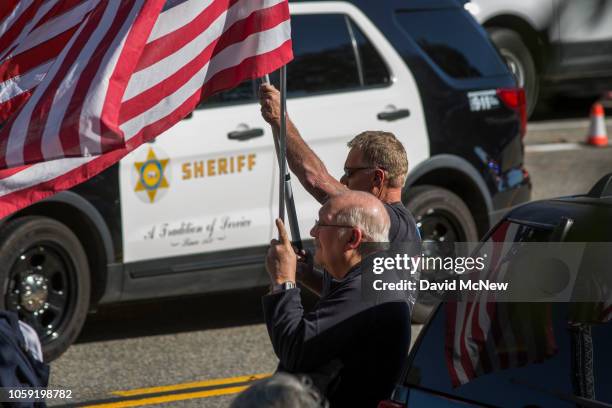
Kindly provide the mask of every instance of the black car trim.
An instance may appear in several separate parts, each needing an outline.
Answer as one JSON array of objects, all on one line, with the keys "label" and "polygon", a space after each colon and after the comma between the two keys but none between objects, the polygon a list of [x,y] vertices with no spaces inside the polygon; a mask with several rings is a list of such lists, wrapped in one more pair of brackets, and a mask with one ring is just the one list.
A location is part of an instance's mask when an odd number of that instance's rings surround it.
[{"label": "black car trim", "polygon": [[608,208],[612,207],[612,201],[609,197],[597,198],[585,195],[578,196],[566,197],[555,199],[550,199],[551,202],[563,203],[565,204],[569,203],[575,205],[582,205],[593,206],[597,207]]},{"label": "black car trim", "polygon": [[53,196],[40,202],[56,202],[70,205],[83,213],[94,225],[101,238],[104,248],[105,255],[108,262],[112,262],[115,256],[113,242],[110,231],[104,219],[96,208],[88,200],[69,190],[58,193]]},{"label": "black car trim", "polygon": [[130,263],[123,266],[123,275],[120,301],[126,301],[191,295],[256,287],[270,284],[264,265],[267,246],[260,246],[217,252],[141,261]]},{"label": "black car trim", "polygon": [[531,227],[549,230],[554,230],[556,227],[556,225],[548,223],[544,223],[514,218],[509,217],[504,220],[506,221]]},{"label": "black car trim", "polygon": [[166,268],[150,269],[135,271],[130,273],[130,276],[135,279],[162,275],[169,274],[190,273],[228,267],[250,265],[262,261],[262,255],[256,255],[252,256],[247,256],[235,257],[231,259],[206,260],[204,261],[183,263],[179,264],[173,264]]},{"label": "black car trim", "polygon": [[123,281],[124,265],[121,263],[112,263],[107,266],[106,284],[102,296],[98,301],[96,305],[90,305],[95,308],[98,305],[116,302],[120,300],[123,289]]},{"label": "black car trim", "polygon": [[477,407],[496,408],[496,405],[483,404],[483,403],[453,395],[423,387],[418,385],[410,384],[406,384],[406,387],[411,388],[448,399],[452,401],[458,401],[467,403]]},{"label": "black car trim", "polygon": [[124,264],[126,275],[133,279],[137,279],[168,275],[187,274],[217,269],[263,263],[265,255],[267,250],[267,246],[259,246],[255,247],[243,248],[188,255],[178,256],[167,258],[155,259],[133,262]]},{"label": "black car trim", "polygon": [[434,10],[449,9],[462,9],[461,3],[455,0],[413,0],[412,2],[407,2],[400,7],[400,9],[410,11]]}]

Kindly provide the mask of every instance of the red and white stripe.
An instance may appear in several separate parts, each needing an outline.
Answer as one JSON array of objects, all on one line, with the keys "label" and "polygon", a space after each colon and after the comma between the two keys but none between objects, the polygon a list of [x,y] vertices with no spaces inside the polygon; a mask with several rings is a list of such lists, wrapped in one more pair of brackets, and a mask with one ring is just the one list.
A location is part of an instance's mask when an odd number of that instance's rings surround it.
[{"label": "red and white stripe", "polygon": [[[16,33],[8,48],[6,61],[62,38],[66,43],[56,55],[43,57],[26,72],[18,72],[0,84],[0,104],[25,95],[26,102],[14,112],[0,132],[0,167],[10,167],[0,172],[0,217],[89,178],[111,165],[142,143],[162,133],[191,111],[202,97],[236,86],[245,79],[262,76],[279,68],[292,58],[288,6],[286,0],[188,0],[162,11],[165,0],[92,0],[86,1],[66,0],[52,3],[57,7],[67,1],[72,7],[47,11],[28,31],[33,35],[20,38]],[[29,7],[39,6],[36,0],[30,0]],[[9,15],[16,14],[17,6]]]},{"label": "red and white stripe", "polygon": [[[544,335],[534,332],[533,322],[527,315],[520,319],[513,318],[516,313],[521,313],[521,306],[513,303],[498,303],[494,301],[492,293],[482,292],[475,300],[446,303],[447,323],[445,349],[446,360],[452,384],[456,387],[468,383],[477,377],[491,372],[509,368],[522,366],[530,362],[542,361],[553,353],[555,349],[554,337],[548,327],[543,329]],[[514,245],[521,228],[518,224],[506,222],[498,227],[492,236],[484,243],[480,253],[490,255],[489,269],[484,271],[487,279],[503,282],[508,266],[505,257]],[[544,337],[543,341],[535,336]]]},{"label": "red and white stripe", "polygon": [[[4,122],[14,114],[29,98],[34,89],[45,77],[55,59],[66,45],[78,27],[88,15],[94,6],[98,4],[100,0],[66,0],[62,1],[54,0],[43,2],[33,0],[19,2],[13,13],[3,21],[0,39],[0,122]],[[23,20],[24,16],[33,16],[31,20]]]}]

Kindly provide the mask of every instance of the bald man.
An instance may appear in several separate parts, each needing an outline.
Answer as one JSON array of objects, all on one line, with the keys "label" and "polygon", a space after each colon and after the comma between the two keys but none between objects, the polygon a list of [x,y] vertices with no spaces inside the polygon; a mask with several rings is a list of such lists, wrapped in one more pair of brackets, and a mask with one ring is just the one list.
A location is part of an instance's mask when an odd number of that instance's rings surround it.
[{"label": "bald man", "polygon": [[363,192],[349,191],[332,197],[320,208],[319,217],[311,231],[315,244],[314,260],[333,277],[330,287],[310,313],[304,313],[299,289],[295,287],[297,255],[280,220],[276,221],[280,239],[272,241],[265,263],[274,289],[263,298],[264,316],[273,347],[280,361],[280,369],[293,373],[318,374],[323,367],[336,362],[339,372],[328,389],[321,389],[332,406],[376,407],[377,402],[390,396],[410,344],[410,305],[406,302],[377,302],[363,300],[361,288],[362,273],[370,273],[361,269],[364,256],[362,242],[384,242],[389,232],[389,216],[383,204],[374,195]]}]

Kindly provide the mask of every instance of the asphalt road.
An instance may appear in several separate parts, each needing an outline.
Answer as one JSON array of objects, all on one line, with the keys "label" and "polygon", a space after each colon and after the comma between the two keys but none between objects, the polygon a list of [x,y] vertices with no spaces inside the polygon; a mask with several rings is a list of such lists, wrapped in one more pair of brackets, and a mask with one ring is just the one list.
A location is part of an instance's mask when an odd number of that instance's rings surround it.
[{"label": "asphalt road", "polygon": [[[79,339],[63,356],[53,363],[50,388],[71,389],[75,401],[86,405],[115,406],[155,406],[163,403],[167,406],[183,406],[226,407],[233,396],[260,374],[271,373],[277,364],[262,322],[260,303],[261,289],[244,292],[105,308],[89,318]],[[612,172],[612,148],[593,148],[582,144],[589,122],[574,119],[537,122],[530,125],[527,141],[526,165],[533,179],[533,198],[537,199],[585,192],[604,174]],[[51,406],[68,402],[53,401]],[[608,123],[608,133],[612,131],[612,123]]]},{"label": "asphalt road", "polygon": [[[612,147],[602,148],[591,147],[584,143],[588,132],[588,120],[563,120],[557,121],[535,123],[528,125],[528,134],[526,138],[526,167],[531,176],[533,185],[532,196],[533,200],[548,198],[558,196],[586,193],[592,185],[604,175],[612,171]],[[607,134],[612,135],[612,120],[607,120]]]}]

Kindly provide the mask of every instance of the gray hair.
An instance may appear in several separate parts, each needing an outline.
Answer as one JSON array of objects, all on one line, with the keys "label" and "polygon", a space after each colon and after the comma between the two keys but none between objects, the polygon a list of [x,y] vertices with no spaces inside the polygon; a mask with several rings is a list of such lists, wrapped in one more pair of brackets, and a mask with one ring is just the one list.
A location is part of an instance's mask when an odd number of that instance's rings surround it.
[{"label": "gray hair", "polygon": [[283,373],[278,373],[270,377],[259,381],[240,394],[231,404],[229,408],[316,408],[327,407],[327,405],[317,392],[312,386],[308,378],[305,378],[301,380],[291,375]]},{"label": "gray hair", "polygon": [[[378,217],[366,208],[356,207],[351,207],[340,210],[336,215],[336,223],[344,225],[350,225],[359,228],[363,234],[363,242],[388,242],[389,238],[389,232],[390,224],[388,219],[386,216],[384,222],[380,223]],[[346,233],[347,229],[341,229],[340,234]]]}]

